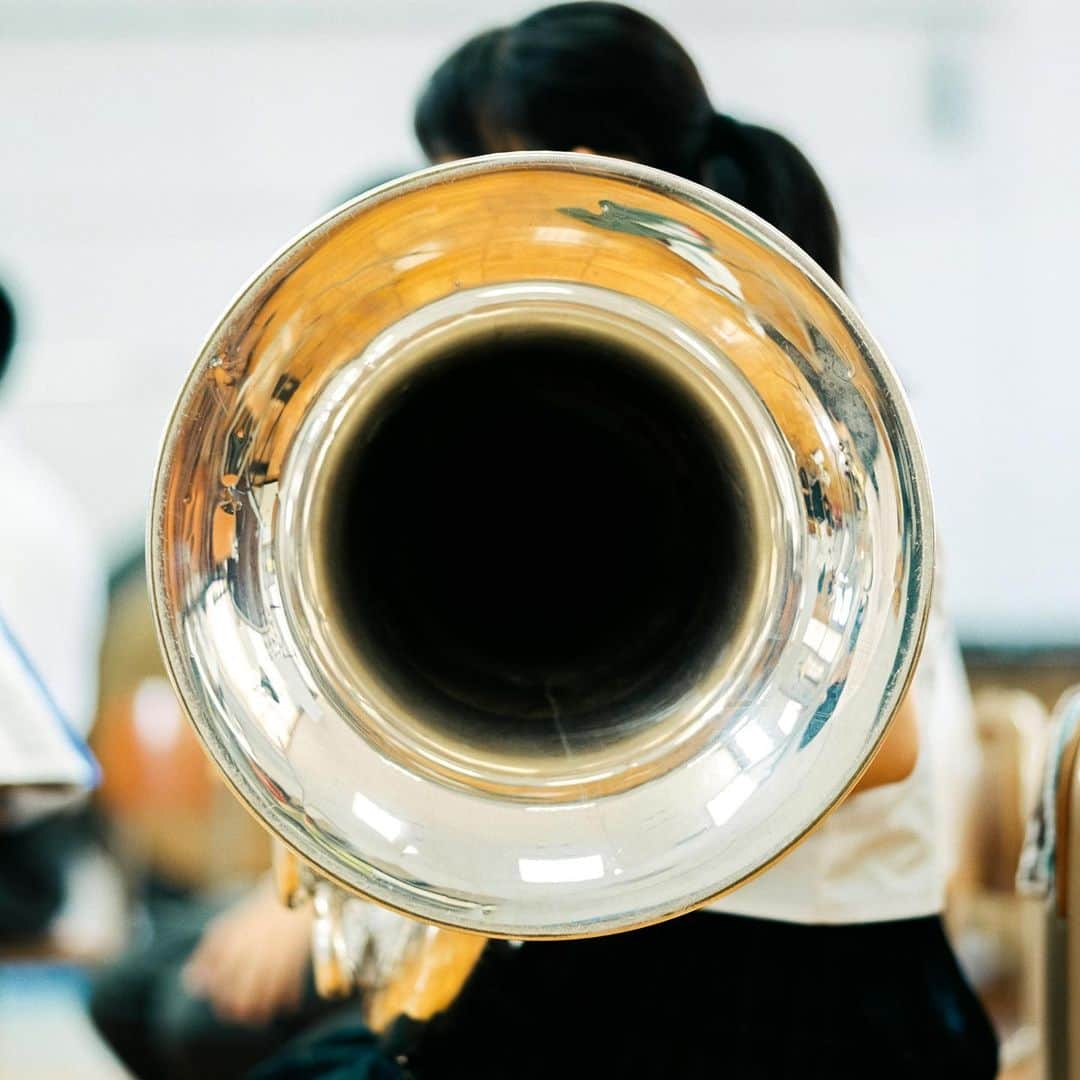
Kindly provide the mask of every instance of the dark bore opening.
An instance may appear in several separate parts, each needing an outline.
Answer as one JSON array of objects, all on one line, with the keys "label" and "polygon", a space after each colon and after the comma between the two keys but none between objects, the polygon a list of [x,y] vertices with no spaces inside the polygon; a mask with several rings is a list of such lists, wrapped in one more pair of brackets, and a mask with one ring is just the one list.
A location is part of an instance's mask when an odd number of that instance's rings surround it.
[{"label": "dark bore opening", "polygon": [[325,555],[344,630],[367,663],[429,722],[435,714],[461,737],[532,744],[605,737],[646,719],[681,696],[716,654],[745,601],[749,539],[737,468],[699,407],[643,357],[619,342],[547,330],[504,334],[441,355],[386,397],[377,416],[339,457],[328,494],[334,505]]}]

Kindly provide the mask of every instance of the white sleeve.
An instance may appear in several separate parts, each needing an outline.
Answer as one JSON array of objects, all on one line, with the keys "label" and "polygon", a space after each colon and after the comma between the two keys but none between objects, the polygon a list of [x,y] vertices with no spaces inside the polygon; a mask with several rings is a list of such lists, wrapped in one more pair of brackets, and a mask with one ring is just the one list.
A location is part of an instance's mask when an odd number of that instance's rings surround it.
[{"label": "white sleeve", "polygon": [[921,738],[925,740],[933,766],[934,798],[942,868],[948,877],[957,865],[979,770],[979,750],[973,703],[958,642],[951,624],[936,610],[931,617],[915,687]]},{"label": "white sleeve", "polygon": [[9,626],[0,614],[0,789],[4,789],[4,814],[7,821],[20,821],[60,806],[82,795],[97,783],[99,770],[87,746],[64,717]]},{"label": "white sleeve", "polygon": [[0,478],[5,494],[5,512],[0,523],[0,611],[18,636],[20,645],[69,724],[82,736],[89,732],[97,707],[97,682],[106,605],[104,569],[90,527],[80,507],[50,471],[0,428]]}]

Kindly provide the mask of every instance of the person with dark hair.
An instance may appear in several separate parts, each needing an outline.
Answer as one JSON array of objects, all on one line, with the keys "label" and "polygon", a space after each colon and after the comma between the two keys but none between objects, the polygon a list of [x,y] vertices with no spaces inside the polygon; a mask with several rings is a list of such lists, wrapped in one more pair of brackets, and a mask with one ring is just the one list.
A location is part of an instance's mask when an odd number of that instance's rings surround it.
[{"label": "person with dark hair", "polygon": [[416,135],[430,161],[446,160],[479,155],[487,152],[486,139],[477,122],[483,105],[487,74],[491,68],[494,50],[502,38],[502,31],[496,30],[477,35],[456,51],[450,60],[440,66],[427,85],[415,114]]},{"label": "person with dark hair", "polygon": [[11,298],[0,285],[0,479],[4,494],[3,512],[0,516],[0,608],[17,634],[63,715],[80,735],[85,735],[91,725],[95,705],[98,651],[103,625],[105,575],[85,515],[60,481],[23,444],[4,394],[16,343],[16,310]]},{"label": "person with dark hair", "polygon": [[[973,747],[969,697],[955,645],[936,615],[915,682],[879,754],[853,793],[815,833],[768,871],[707,909],[634,933],[570,942],[489,943],[457,1000],[420,1030],[389,1041],[408,1077],[559,1077],[908,1078],[926,1075],[990,1080],[997,1072],[996,1036],[946,941],[941,919],[951,824],[937,809],[942,761],[948,761],[954,786],[963,787],[964,753]],[[799,148],[779,133],[715,111],[695,64],[678,42],[651,18],[619,4],[587,2],[557,5],[467,41],[437,68],[418,101],[415,132],[431,162],[507,150],[587,151],[637,161],[704,184],[755,212],[798,244],[838,283],[842,277],[837,217],[822,181]],[[339,1056],[281,1058],[260,1076],[349,1076],[349,1052],[360,1070],[370,1069],[371,1035],[358,1027],[353,1047],[339,1037]]]},{"label": "person with dark hair", "polygon": [[503,151],[534,149],[571,151],[584,149],[657,167],[705,185],[750,209],[795,241],[836,281],[841,283],[839,230],[835,213],[822,181],[801,151],[785,137],[765,127],[744,123],[714,110],[699,72],[681,45],[653,19],[630,8],[608,3],[569,3],[546,8],[505,29],[484,32],[469,40],[438,66],[421,95],[415,113],[415,133],[428,159],[435,162]]}]

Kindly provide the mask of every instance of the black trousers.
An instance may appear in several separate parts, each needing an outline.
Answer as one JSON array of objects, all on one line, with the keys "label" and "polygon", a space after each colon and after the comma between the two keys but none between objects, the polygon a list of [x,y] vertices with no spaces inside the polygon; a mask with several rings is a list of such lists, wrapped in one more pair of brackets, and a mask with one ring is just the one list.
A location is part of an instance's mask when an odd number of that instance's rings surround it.
[{"label": "black trousers", "polygon": [[406,1077],[437,1080],[564,1080],[809,1080],[991,1080],[997,1073],[997,1042],[988,1018],[960,972],[938,917],[840,927],[811,927],[700,912],[633,934],[568,943],[491,944],[454,1006],[418,1032],[401,1027],[396,1045],[381,1047],[360,1024],[288,1048],[257,1071],[258,1080],[382,1080]]},{"label": "black trousers", "polygon": [[986,1014],[961,973],[937,917],[836,927],[798,925],[710,913],[698,913],[631,934],[576,942],[491,946],[454,1007],[426,1027],[408,1054],[407,1070],[421,1080],[436,1078],[678,1078],[907,1080],[946,1076],[952,1080],[991,1080],[997,1073],[997,1041]]}]

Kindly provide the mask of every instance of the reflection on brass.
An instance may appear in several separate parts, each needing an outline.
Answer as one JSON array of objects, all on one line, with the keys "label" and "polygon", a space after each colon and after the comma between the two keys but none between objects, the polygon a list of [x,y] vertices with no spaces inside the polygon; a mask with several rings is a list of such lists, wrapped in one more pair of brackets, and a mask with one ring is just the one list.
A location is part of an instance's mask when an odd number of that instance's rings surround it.
[{"label": "reflection on brass", "polygon": [[373,1032],[383,1032],[400,1015],[419,1021],[426,1021],[447,1008],[457,996],[478,960],[486,942],[479,936],[436,927],[427,927],[420,947],[404,962],[392,981],[382,990],[375,993],[365,1011],[365,1017]]},{"label": "reflection on brass", "polygon": [[272,877],[276,894],[280,902],[287,907],[297,907],[311,900],[312,884],[310,873],[293,851],[285,847],[279,842],[274,842],[272,850]]},{"label": "reflection on brass", "polygon": [[875,750],[909,681],[923,636],[933,569],[933,527],[923,458],[897,379],[843,294],[786,240],[741,208],[697,186],[633,164],[573,155],[514,153],[437,168],[386,186],[334,212],[276,258],[236,301],[207,341],[169,421],[152,503],[150,564],[157,621],[171,675],[207,748],[238,795],[323,880],[311,884],[297,865],[281,868],[285,894],[314,894],[319,982],[335,993],[363,984],[379,1024],[400,1010],[421,1019],[446,1006],[489,937],[554,938],[608,933],[676,916],[748,881],[803,838],[853,785]]}]

